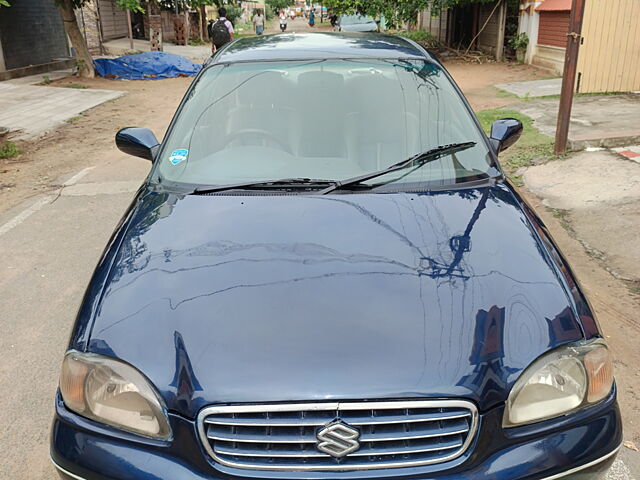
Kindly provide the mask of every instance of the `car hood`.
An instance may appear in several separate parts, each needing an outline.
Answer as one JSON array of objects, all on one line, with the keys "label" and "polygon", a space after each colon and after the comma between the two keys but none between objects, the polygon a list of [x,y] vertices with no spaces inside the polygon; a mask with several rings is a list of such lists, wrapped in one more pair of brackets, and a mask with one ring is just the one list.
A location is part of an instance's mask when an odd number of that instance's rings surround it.
[{"label": "car hood", "polygon": [[205,405],[215,403],[441,397],[467,397],[484,410],[504,401],[516,377],[540,354],[560,344],[584,338],[581,327],[557,270],[512,192],[504,184],[484,188],[421,194],[270,195],[248,196],[223,195],[199,196],[142,192],[107,254],[109,269],[102,275],[100,294],[84,301],[94,303],[87,350],[120,358],[141,370],[159,390],[170,410],[192,418]]}]

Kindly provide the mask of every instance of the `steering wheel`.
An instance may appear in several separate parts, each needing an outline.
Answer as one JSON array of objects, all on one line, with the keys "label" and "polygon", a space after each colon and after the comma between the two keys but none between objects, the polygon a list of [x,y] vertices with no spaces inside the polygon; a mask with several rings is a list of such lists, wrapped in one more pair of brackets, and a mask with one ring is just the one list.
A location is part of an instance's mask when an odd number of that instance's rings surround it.
[{"label": "steering wheel", "polygon": [[266,147],[266,141],[270,140],[280,146],[282,150],[290,153],[290,147],[283,140],[279,138],[274,134],[270,132],[264,130],[258,129],[249,128],[245,129],[239,130],[233,133],[227,138],[227,142],[231,143],[240,137],[247,135],[258,135],[263,137],[262,145]]}]

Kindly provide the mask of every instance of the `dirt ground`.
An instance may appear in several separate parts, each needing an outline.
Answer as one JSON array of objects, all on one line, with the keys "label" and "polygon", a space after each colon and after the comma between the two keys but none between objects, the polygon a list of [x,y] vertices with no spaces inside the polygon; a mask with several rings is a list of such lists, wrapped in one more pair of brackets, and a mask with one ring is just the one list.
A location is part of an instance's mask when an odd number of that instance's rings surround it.
[{"label": "dirt ground", "polygon": [[48,86],[62,86],[72,84],[80,84],[92,88],[128,91],[125,96],[98,106],[84,113],[73,121],[45,135],[36,141],[16,142],[25,153],[13,159],[0,159],[0,214],[28,198],[57,188],[60,179],[96,163],[96,157],[109,158],[116,149],[113,136],[121,128],[129,126],[142,126],[150,128],[161,139],[180,101],[192,79],[186,78],[140,81],[114,81],[101,78],[89,79],[79,79],[70,77],[52,83]]},{"label": "dirt ground", "polygon": [[514,96],[501,94],[493,85],[503,83],[549,78],[553,76],[549,71],[537,68],[529,65],[504,62],[494,62],[479,64],[444,59],[444,65],[462,90],[475,111],[496,108],[523,101]]},{"label": "dirt ground", "polygon": [[[113,138],[118,129],[127,126],[145,126],[150,128],[161,138],[181,98],[191,81],[187,78],[150,81],[112,81],[99,78],[91,80],[71,78],[55,82],[52,86],[79,83],[92,88],[126,90],[127,95],[92,109],[76,120],[48,134],[38,141],[20,145],[25,152],[16,159],[0,160],[0,213],[7,211],[31,196],[56,189],[56,181],[97,163],[96,157],[108,158],[115,149]],[[640,320],[637,313],[640,306],[640,299],[629,292],[625,284],[611,275],[598,261],[587,254],[582,245],[563,228],[562,222],[530,192],[523,188],[522,192],[543,220],[568,259],[590,300],[616,357],[616,368],[621,407],[625,416],[625,439],[640,444],[640,421],[634,416],[640,413],[640,359]],[[505,106],[518,100],[511,97],[500,96],[492,85],[496,83],[550,77],[548,72],[527,66],[502,63],[470,64],[449,61],[444,64],[465,93],[475,110]]]}]

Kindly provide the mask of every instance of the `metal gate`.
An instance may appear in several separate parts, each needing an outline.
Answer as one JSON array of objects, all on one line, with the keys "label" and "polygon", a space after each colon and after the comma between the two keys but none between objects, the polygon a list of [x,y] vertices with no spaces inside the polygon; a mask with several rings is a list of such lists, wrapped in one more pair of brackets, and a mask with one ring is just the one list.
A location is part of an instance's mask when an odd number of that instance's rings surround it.
[{"label": "metal gate", "polygon": [[103,40],[125,37],[128,35],[127,17],[125,11],[121,9],[115,4],[115,0],[98,0],[98,4]]},{"label": "metal gate", "polygon": [[624,92],[640,90],[640,30],[637,26],[637,22],[640,17],[640,0],[586,0],[582,31],[583,38],[578,60],[577,91],[581,93],[608,92]]}]

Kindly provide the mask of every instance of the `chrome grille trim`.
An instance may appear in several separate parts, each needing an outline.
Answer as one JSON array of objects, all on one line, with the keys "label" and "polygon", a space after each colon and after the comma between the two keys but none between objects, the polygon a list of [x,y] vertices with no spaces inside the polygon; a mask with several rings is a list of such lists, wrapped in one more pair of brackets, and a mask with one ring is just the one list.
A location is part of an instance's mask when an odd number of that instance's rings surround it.
[{"label": "chrome grille trim", "polygon": [[[473,402],[457,400],[375,401],[369,402],[338,402],[211,406],[201,410],[197,418],[197,426],[200,439],[206,451],[215,462],[228,467],[257,470],[302,471],[337,471],[383,469],[421,466],[451,461],[464,454],[475,438],[478,425],[478,412]],[[316,433],[319,428],[338,419],[361,430],[360,449],[339,460],[314,448],[317,442]],[[363,415],[362,411],[370,411],[371,416]],[[386,415],[384,410],[392,410]],[[418,412],[409,410],[429,410]]]}]

